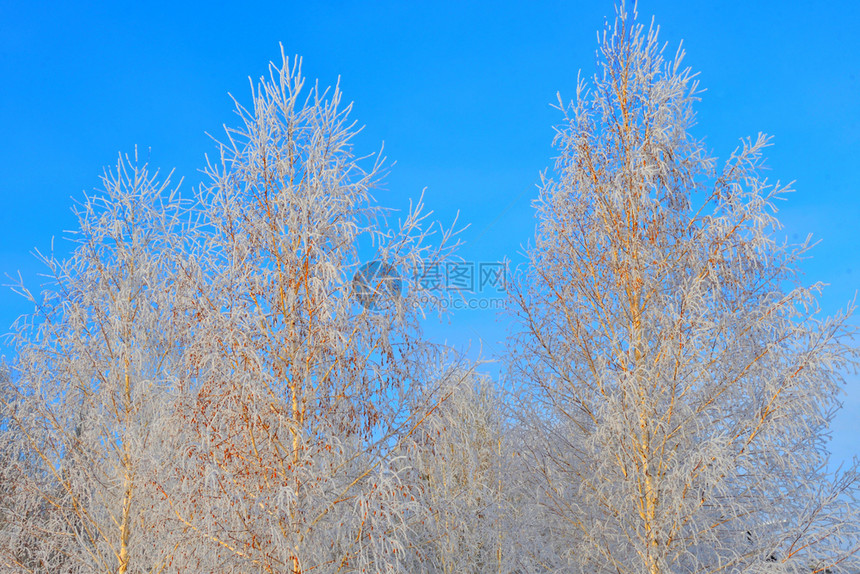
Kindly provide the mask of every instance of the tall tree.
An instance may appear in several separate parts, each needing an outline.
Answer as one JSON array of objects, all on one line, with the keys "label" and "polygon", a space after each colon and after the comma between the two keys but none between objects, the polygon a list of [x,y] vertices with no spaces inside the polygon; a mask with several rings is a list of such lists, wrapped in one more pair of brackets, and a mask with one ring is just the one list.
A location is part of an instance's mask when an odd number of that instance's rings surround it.
[{"label": "tall tree", "polygon": [[120,158],[116,171],[104,174],[104,191],[84,200],[77,210],[80,228],[73,237],[76,245],[70,258],[60,262],[51,255],[42,257],[54,282],[39,296],[20,286],[21,293],[34,304],[36,311],[17,325],[15,379],[5,386],[3,396],[3,471],[15,484],[4,501],[7,513],[2,560],[13,571],[67,572],[141,572],[164,567],[171,559],[175,541],[163,535],[164,517],[156,507],[155,478],[169,463],[172,455],[164,422],[171,411],[172,393],[182,372],[182,356],[189,332],[185,311],[183,244],[191,231],[178,195],[135,158]]},{"label": "tall tree", "polygon": [[200,195],[207,212],[207,270],[197,298],[200,334],[191,350],[200,383],[190,388],[177,427],[187,429],[187,458],[163,491],[178,520],[201,538],[202,544],[188,549],[191,568],[250,568],[268,572],[399,571],[407,559],[407,518],[416,504],[388,455],[410,427],[409,393],[433,351],[420,339],[414,271],[443,260],[451,248],[449,231],[433,246],[419,201],[396,228],[387,226],[383,212],[369,193],[381,175],[381,159],[367,163],[353,153],[352,140],[357,131],[338,90],[305,89],[299,61],[282,60],[254,90],[251,108],[236,107],[242,125],[229,129],[218,160],[209,165],[210,182]]},{"label": "tall tree", "polygon": [[525,447],[534,472],[529,476],[545,512],[546,532],[555,571],[664,573],[669,572],[811,572],[834,566],[857,568],[858,508],[848,503],[858,484],[856,467],[838,475],[827,474],[827,428],[837,407],[843,370],[857,364],[857,349],[851,346],[847,313],[820,319],[816,299],[822,285],[803,286],[797,266],[811,244],[791,245],[779,240],[774,203],[790,189],[760,176],[766,136],[745,141],[720,170],[690,134],[697,88],[693,75],[681,65],[683,51],[665,61],[653,26],[647,30],[622,6],[600,42],[598,70],[589,89],[580,81],[575,102],[564,107],[565,121],[557,130],[555,176],[544,179],[536,206],[540,224],[527,271],[514,295],[521,330],[511,343],[511,373],[525,385],[524,396],[532,407],[523,421],[540,440]]}]

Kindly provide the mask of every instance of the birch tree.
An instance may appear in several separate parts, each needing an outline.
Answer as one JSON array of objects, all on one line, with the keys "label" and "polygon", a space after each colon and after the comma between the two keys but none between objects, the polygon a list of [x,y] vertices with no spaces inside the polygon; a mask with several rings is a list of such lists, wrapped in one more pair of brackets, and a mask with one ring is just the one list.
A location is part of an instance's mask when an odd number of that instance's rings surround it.
[{"label": "birch tree", "polygon": [[105,190],[79,204],[77,246],[67,261],[40,255],[54,283],[40,295],[17,286],[37,310],[17,324],[13,377],[3,381],[0,423],[0,487],[3,493],[0,551],[4,567],[26,572],[307,572],[400,571],[421,561],[410,522],[421,510],[397,453],[417,426],[412,393],[437,359],[437,351],[422,339],[417,321],[424,311],[416,286],[421,270],[442,264],[456,246],[450,229],[435,237],[420,199],[394,227],[369,193],[384,173],[381,157],[355,157],[351,139],[358,133],[338,90],[305,89],[298,62],[285,59],[254,91],[250,111],[236,104],[242,126],[229,130],[194,204],[183,204],[175,190],[129,157],[104,177]]},{"label": "birch tree", "polygon": [[822,318],[817,302],[822,284],[803,285],[798,264],[812,246],[809,240],[797,245],[781,240],[775,205],[791,188],[761,176],[766,136],[745,140],[720,169],[690,132],[698,84],[678,53],[665,59],[653,25],[646,29],[621,5],[600,39],[598,68],[589,87],[580,80],[575,101],[566,107],[554,142],[558,154],[553,175],[544,177],[536,205],[539,226],[529,265],[513,293],[520,330],[511,342],[511,374],[523,384],[524,424],[537,439],[524,445],[536,498],[544,509],[545,537],[553,561],[535,568],[563,572],[819,572],[832,568],[856,571],[858,543],[857,469],[828,474],[826,440],[846,370],[856,366],[857,349],[851,345],[848,311]]},{"label": "birch tree", "polygon": [[35,312],[18,323],[15,340],[17,351],[13,380],[7,383],[3,397],[3,472],[12,485],[4,498],[5,523],[2,561],[7,571],[46,572],[156,572],[170,561],[175,541],[164,535],[165,522],[156,505],[155,477],[171,460],[165,421],[171,411],[172,391],[182,371],[182,349],[189,335],[184,306],[182,244],[189,231],[177,190],[141,165],[136,157],[120,159],[115,171],[104,174],[102,192],[84,198],[76,209],[80,229],[71,236],[76,245],[70,257],[61,262],[52,255],[41,256],[52,281],[40,295],[20,285],[18,290],[35,306]]},{"label": "birch tree", "polygon": [[[389,455],[410,427],[408,392],[433,351],[420,339],[414,271],[444,260],[453,245],[448,230],[433,244],[420,201],[393,227],[369,193],[383,173],[381,157],[356,157],[351,144],[357,131],[339,89],[306,88],[299,61],[286,59],[254,88],[251,107],[236,106],[241,125],[228,129],[217,160],[206,169],[210,179],[199,198],[208,215],[206,281],[197,300],[201,334],[191,352],[199,378],[178,415],[177,427],[187,429],[184,463],[162,492],[177,520],[201,540],[185,557],[189,568],[293,573],[313,572],[398,571],[410,560],[407,521],[417,504]],[[379,260],[378,284],[364,286],[362,298],[375,293],[373,306],[363,306],[353,287],[363,262]]]}]

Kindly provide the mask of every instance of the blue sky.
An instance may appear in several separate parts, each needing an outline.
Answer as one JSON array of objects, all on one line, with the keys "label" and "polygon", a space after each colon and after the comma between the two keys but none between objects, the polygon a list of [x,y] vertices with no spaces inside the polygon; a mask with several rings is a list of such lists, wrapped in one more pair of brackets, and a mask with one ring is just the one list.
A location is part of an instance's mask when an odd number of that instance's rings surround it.
[{"label": "blue sky", "polygon": [[[425,202],[443,222],[451,222],[459,209],[461,223],[469,223],[461,256],[474,261],[522,260],[518,253],[534,232],[535,177],[551,162],[552,127],[561,117],[551,106],[559,91],[566,101],[573,97],[577,70],[594,71],[596,33],[613,10],[611,2],[297,2],[235,4],[168,2],[57,3],[0,1],[0,274],[21,272],[28,285],[37,285],[39,268],[29,251],[50,249],[51,238],[74,226],[70,199],[98,186],[101,170],[138,145],[152,165],[185,178],[186,193],[200,181],[204,154],[215,149],[206,132],[220,136],[222,124],[234,122],[228,91],[244,103],[249,100],[248,77],[260,77],[283,43],[287,53],[303,56],[305,75],[328,86],[340,78],[346,101],[354,101],[354,119],[366,127],[356,141],[359,151],[374,152],[384,140],[386,156],[397,162],[376,198],[385,205],[403,208],[426,187]],[[718,158],[725,158],[743,137],[765,132],[776,136],[768,154],[773,179],[796,180],[796,190],[779,214],[790,237],[803,238],[808,232],[822,241],[804,265],[807,280],[829,283],[821,304],[831,314],[851,300],[860,285],[860,180],[856,155],[860,149],[860,9],[853,1],[818,3],[777,1],[701,3],[658,0],[639,2],[640,19],[655,17],[671,53],[683,38],[688,64],[698,71],[704,92],[695,132]],[[506,327],[491,311],[459,311],[443,324],[428,324],[428,334],[476,352],[481,340],[486,354],[499,349]],[[834,461],[844,460],[860,452],[860,378],[852,375],[833,432]],[[0,332],[29,307],[5,288],[0,291]],[[58,240],[58,255],[68,248]]]}]

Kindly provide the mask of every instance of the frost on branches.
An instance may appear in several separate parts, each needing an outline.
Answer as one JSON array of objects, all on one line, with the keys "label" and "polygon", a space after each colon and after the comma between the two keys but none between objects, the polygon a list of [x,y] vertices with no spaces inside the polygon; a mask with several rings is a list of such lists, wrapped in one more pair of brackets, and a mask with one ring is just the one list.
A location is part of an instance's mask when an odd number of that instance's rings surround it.
[{"label": "frost on branches", "polygon": [[115,171],[105,175],[103,193],[86,199],[76,208],[80,229],[72,237],[76,244],[70,259],[60,262],[52,256],[42,256],[53,283],[39,296],[20,286],[20,292],[35,305],[35,313],[19,322],[15,339],[18,349],[14,383],[8,381],[0,398],[2,432],[0,481],[4,481],[0,544],[0,564],[5,572],[138,572],[142,563],[158,569],[166,564],[182,533],[167,537],[165,519],[154,484],[175,461],[169,428],[162,423],[171,413],[177,383],[183,375],[183,348],[190,332],[183,318],[188,307],[186,237],[192,231],[176,192],[138,163],[121,159]]},{"label": "frost on branches", "polygon": [[418,403],[414,409],[415,429],[402,443],[402,457],[398,462],[407,471],[412,491],[420,503],[412,521],[417,555],[421,561],[409,567],[409,572],[511,572],[513,563],[509,554],[507,515],[507,485],[503,472],[506,455],[499,395],[492,381],[468,369],[439,363],[425,378],[426,383],[416,398]]},{"label": "frost on branches", "polygon": [[[163,494],[180,522],[202,541],[185,556],[198,569],[234,567],[269,572],[396,572],[410,559],[407,520],[416,503],[388,455],[408,429],[407,399],[419,368],[434,353],[418,336],[413,270],[425,262],[441,262],[451,251],[450,232],[443,231],[440,242],[432,246],[420,203],[393,229],[368,193],[380,175],[380,160],[365,170],[350,146],[356,131],[337,88],[328,94],[314,87],[307,91],[297,63],[286,61],[254,90],[252,109],[236,108],[244,125],[228,130],[219,161],[208,167],[211,184],[202,191],[201,202],[208,207],[206,278],[198,296],[199,336],[191,353],[197,381],[174,424],[187,432],[187,455]],[[372,312],[359,305],[352,288],[352,278],[364,260],[374,259],[401,273],[405,293],[378,303],[384,312]]]},{"label": "frost on branches", "polygon": [[[445,229],[434,243],[420,202],[393,228],[368,192],[380,177],[381,159],[368,166],[353,154],[351,140],[357,131],[337,90],[306,89],[298,65],[285,59],[254,91],[251,109],[236,106],[243,125],[229,130],[218,160],[208,166],[209,181],[189,203],[132,159],[121,160],[115,173],[106,175],[104,192],[82,202],[76,250],[67,261],[43,257],[55,282],[41,297],[19,288],[38,310],[19,325],[13,378],[3,380],[2,404],[0,558],[4,571],[37,572],[398,572],[417,560],[408,519],[419,514],[418,502],[391,454],[415,427],[409,393],[436,352],[420,338],[413,270],[445,261],[455,246]],[[364,259],[379,260],[402,275],[403,293],[376,301],[377,312],[364,308],[353,294],[352,278]]]},{"label": "frost on branches", "polygon": [[256,572],[289,574],[435,572],[666,574],[857,572],[860,541],[857,468],[828,473],[826,442],[844,372],[858,364],[846,313],[822,319],[816,303],[821,284],[804,287],[797,269],[811,245],[781,243],[774,205],[790,188],[760,176],[766,136],[745,141],[721,169],[690,134],[697,84],[680,59],[664,60],[654,27],[647,31],[621,7],[602,37],[598,72],[588,90],[583,82],[556,135],[558,160],[536,203],[540,226],[527,269],[510,288],[517,323],[509,344],[505,385],[424,339],[418,326],[424,310],[416,271],[433,268],[454,255],[454,233],[431,225],[420,200],[393,226],[370,194],[384,173],[380,156],[356,156],[352,141],[357,131],[339,91],[306,86],[297,61],[286,60],[252,88],[251,106],[236,105],[240,126],[230,129],[206,169],[207,181],[189,200],[131,156],[103,178],[103,190],[79,203],[74,251],[66,261],[43,255],[51,282],[41,294],[16,286],[36,309],[15,326],[16,358],[0,372],[0,571],[20,573],[145,573]]},{"label": "frost on branches", "polygon": [[797,264],[811,246],[780,243],[774,204],[789,188],[759,175],[766,136],[745,142],[718,171],[700,143],[690,136],[697,82],[681,64],[682,52],[664,61],[655,28],[645,29],[622,7],[601,40],[598,71],[589,90],[580,82],[576,101],[568,107],[554,143],[559,153],[554,178],[544,180],[536,205],[540,223],[528,270],[515,297],[520,333],[512,342],[512,374],[524,383],[528,414],[520,419],[541,444],[524,451],[534,469],[530,476],[545,517],[544,544],[551,549],[549,571],[658,573],[673,572],[789,572],[856,571],[859,515],[849,502],[858,485],[855,467],[835,476],[826,473],[828,424],[837,406],[841,372],[854,364],[858,351],[850,346],[846,314],[819,319],[816,297],[822,285],[802,286]]}]

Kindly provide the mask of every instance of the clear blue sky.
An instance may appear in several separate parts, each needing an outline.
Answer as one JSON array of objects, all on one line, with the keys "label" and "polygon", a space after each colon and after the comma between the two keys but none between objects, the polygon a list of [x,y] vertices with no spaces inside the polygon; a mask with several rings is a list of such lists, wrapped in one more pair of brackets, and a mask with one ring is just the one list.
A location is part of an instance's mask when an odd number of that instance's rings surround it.
[{"label": "clear blue sky", "polygon": [[[205,132],[221,135],[221,124],[234,122],[228,91],[246,103],[249,99],[248,76],[259,77],[284,43],[286,52],[304,57],[304,73],[326,85],[340,79],[347,100],[354,101],[354,118],[366,127],[357,141],[359,151],[374,152],[384,140],[387,157],[398,162],[377,197],[383,204],[402,208],[426,186],[426,204],[445,222],[459,210],[461,222],[470,223],[462,256],[473,261],[521,260],[517,253],[533,234],[534,220],[530,205],[538,172],[551,163],[552,126],[561,118],[550,106],[559,90],[567,101],[573,96],[577,71],[593,72],[597,32],[613,11],[611,2],[282,2],[233,4],[178,2],[45,3],[0,1],[0,274],[21,272],[29,285],[39,284],[31,249],[49,250],[51,238],[74,226],[70,199],[96,187],[102,168],[115,162],[117,153],[151,149],[150,164],[185,177],[186,192],[199,181],[204,154],[215,149]],[[730,1],[721,3],[654,0],[639,2],[640,17],[647,22],[654,14],[672,53],[681,39],[705,89],[696,130],[716,156],[724,159],[742,137],[763,131],[776,137],[769,154],[773,179],[796,180],[797,191],[779,213],[790,237],[812,234],[823,241],[804,265],[808,280],[829,282],[822,304],[829,314],[848,303],[860,285],[860,181],[857,156],[860,149],[860,10],[855,2]],[[498,349],[506,327],[488,311],[463,311],[443,325],[429,324],[428,333],[462,346],[483,339],[485,354]],[[847,389],[846,408],[836,420],[832,449],[838,461],[860,452],[860,378],[853,376]],[[0,332],[29,307],[5,288],[0,293]],[[68,249],[58,241],[60,255]]]}]

